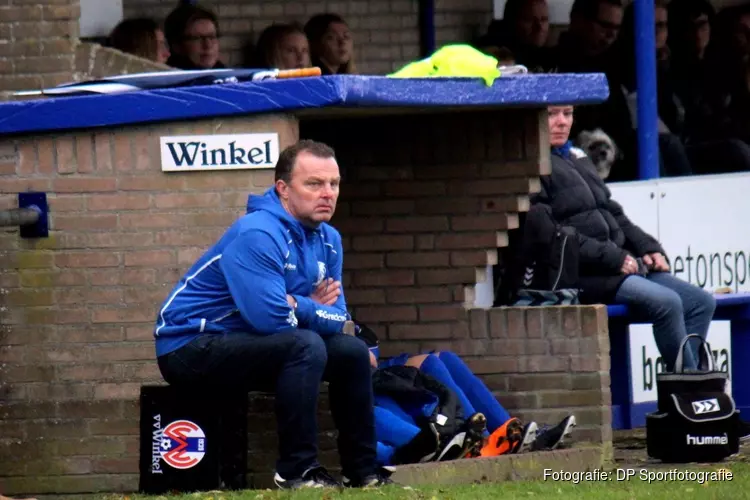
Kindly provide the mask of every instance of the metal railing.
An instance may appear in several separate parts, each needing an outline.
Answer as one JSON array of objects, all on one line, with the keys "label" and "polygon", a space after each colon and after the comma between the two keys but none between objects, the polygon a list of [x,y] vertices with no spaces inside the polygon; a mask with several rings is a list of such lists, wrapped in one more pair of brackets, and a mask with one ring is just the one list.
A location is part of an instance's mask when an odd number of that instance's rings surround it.
[{"label": "metal railing", "polygon": [[0,228],[7,227],[18,227],[21,238],[43,238],[48,236],[48,206],[46,194],[38,192],[26,192],[18,194],[18,208],[4,210],[0,210]]},{"label": "metal railing", "polygon": [[42,214],[42,210],[35,206],[30,207],[6,210],[0,211],[0,227],[19,226],[27,226],[36,224]]}]

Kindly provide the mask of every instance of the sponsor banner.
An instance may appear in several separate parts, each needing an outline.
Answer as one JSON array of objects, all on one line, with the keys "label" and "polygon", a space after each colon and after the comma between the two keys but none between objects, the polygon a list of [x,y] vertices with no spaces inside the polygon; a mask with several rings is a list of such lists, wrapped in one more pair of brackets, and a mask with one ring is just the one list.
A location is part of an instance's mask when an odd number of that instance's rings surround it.
[{"label": "sponsor banner", "polygon": [[[630,366],[632,403],[639,403],[657,401],[656,375],[665,371],[664,364],[654,340],[652,324],[631,324],[629,328]],[[732,363],[730,321],[712,321],[709,330],[707,339],[713,355],[716,369],[728,373],[730,378],[727,387],[727,392],[731,395],[731,361]],[[711,400],[705,400],[700,408],[701,412],[708,412],[712,408],[710,404]]]},{"label": "sponsor banner", "polygon": [[746,193],[750,191],[750,174],[723,174],[725,175],[661,179],[657,181],[609,184],[613,198],[621,204],[629,218],[660,241],[671,263],[671,271],[675,276],[712,292],[722,288],[728,288],[733,292],[750,291],[750,231],[746,230],[747,222],[746,218],[750,210],[750,198]]},{"label": "sponsor banner", "polygon": [[279,139],[277,133],[260,133],[258,134],[208,135],[204,136],[176,136],[160,137],[160,150],[162,171],[169,172],[257,169],[274,169],[279,156]]}]

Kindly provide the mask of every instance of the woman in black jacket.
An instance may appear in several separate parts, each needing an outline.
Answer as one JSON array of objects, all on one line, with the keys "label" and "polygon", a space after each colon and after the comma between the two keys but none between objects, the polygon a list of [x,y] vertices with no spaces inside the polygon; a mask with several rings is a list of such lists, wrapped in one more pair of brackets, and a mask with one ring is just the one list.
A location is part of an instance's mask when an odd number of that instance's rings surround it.
[{"label": "woman in black jacket", "polygon": [[[591,161],[581,150],[571,147],[569,136],[573,120],[573,106],[549,107],[549,130],[551,149],[551,174],[541,178],[541,191],[533,197],[524,232],[533,231],[535,235],[552,234],[568,234],[568,243],[573,242],[578,261],[577,285],[582,303],[624,303],[642,319],[653,323],[655,340],[668,369],[673,369],[679,346],[688,333],[696,333],[705,338],[715,307],[715,300],[711,294],[670,274],[669,265],[659,242],[630,221],[619,204],[611,199],[610,191],[597,174]],[[695,355],[686,352],[686,367],[697,367]]]}]

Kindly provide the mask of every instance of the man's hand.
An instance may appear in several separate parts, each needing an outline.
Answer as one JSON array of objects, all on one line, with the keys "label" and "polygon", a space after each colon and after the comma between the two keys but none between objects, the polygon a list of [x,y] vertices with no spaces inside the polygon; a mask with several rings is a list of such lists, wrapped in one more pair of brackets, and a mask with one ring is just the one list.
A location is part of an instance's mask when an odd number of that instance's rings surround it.
[{"label": "man's hand", "polygon": [[372,351],[369,351],[370,363],[373,368],[377,369],[378,366],[376,357],[375,356]]},{"label": "man's hand", "polygon": [[313,293],[312,293],[310,298],[314,301],[322,305],[331,306],[336,302],[341,294],[341,282],[332,280],[334,278],[329,278],[321,282]]},{"label": "man's hand", "polygon": [[295,309],[297,305],[297,301],[291,295],[287,294],[286,297],[288,304],[292,309]]},{"label": "man's hand", "polygon": [[669,266],[664,255],[658,252],[654,253],[643,255],[643,260],[647,267],[652,270],[657,271],[661,271],[665,272],[669,271]]},{"label": "man's hand", "polygon": [[632,274],[636,274],[638,271],[638,264],[635,258],[628,254],[625,258],[621,268],[621,272],[627,275]]}]

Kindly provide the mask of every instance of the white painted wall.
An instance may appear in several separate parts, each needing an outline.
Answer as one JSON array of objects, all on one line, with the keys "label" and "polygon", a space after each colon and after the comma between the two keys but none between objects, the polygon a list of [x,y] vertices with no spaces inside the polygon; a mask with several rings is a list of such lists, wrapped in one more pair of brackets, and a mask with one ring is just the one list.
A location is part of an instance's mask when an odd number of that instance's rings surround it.
[{"label": "white painted wall", "polygon": [[[550,23],[567,25],[569,21],[569,15],[570,9],[573,3],[573,0],[548,0]],[[494,19],[502,19],[503,11],[505,6],[506,0],[493,0],[493,13]]]},{"label": "white painted wall", "polygon": [[80,8],[81,12],[80,23],[80,36],[83,38],[103,37],[108,35],[111,31],[123,18],[123,9],[122,0],[80,0]]},{"label": "white painted wall", "polygon": [[[550,16],[550,24],[556,24],[567,25],[569,22],[569,13],[574,0],[548,0]],[[711,0],[712,5],[718,10],[724,7],[746,3],[748,0]],[[506,0],[493,0],[493,15],[494,19],[501,19]]]}]

